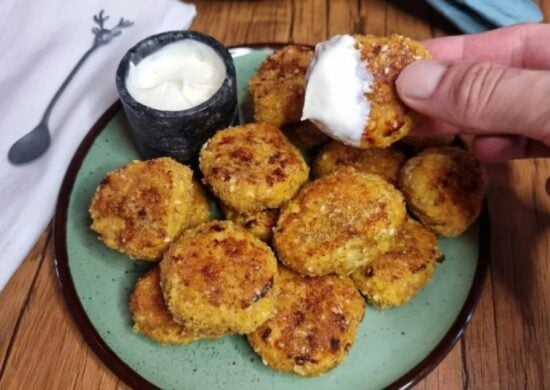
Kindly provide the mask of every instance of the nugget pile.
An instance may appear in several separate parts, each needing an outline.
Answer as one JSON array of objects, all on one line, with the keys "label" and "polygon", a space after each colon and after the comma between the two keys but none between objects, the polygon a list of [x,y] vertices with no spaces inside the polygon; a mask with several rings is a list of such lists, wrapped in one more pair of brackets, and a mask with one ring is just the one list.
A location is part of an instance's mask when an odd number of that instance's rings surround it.
[{"label": "nugget pile", "polygon": [[[199,339],[214,339],[231,334],[243,334],[264,363],[277,370],[304,376],[320,375],[340,364],[352,347],[358,327],[365,316],[365,302],[381,309],[405,304],[428,283],[443,256],[435,236],[453,237],[463,233],[479,215],[484,191],[478,164],[466,150],[450,146],[429,148],[412,157],[398,147],[357,149],[333,140],[315,153],[315,146],[326,139],[315,135],[310,122],[299,123],[304,93],[305,73],[312,55],[310,48],[289,45],[268,56],[248,85],[255,107],[256,122],[221,130],[202,146],[199,158],[200,173],[167,157],[146,161],[134,161],[108,174],[98,187],[90,206],[92,228],[106,245],[135,259],[158,262],[136,282],[129,304],[135,331],[161,344],[187,344]],[[395,44],[366,37],[360,41],[368,50],[370,63],[379,66],[374,52],[386,53],[383,44]],[[295,136],[292,142],[281,129],[282,125],[306,128],[310,137]],[[226,220],[212,220],[208,199],[217,202]],[[401,112],[402,106],[380,100],[379,112]],[[310,150],[311,171],[298,147]],[[192,177],[202,175],[202,183]]]}]

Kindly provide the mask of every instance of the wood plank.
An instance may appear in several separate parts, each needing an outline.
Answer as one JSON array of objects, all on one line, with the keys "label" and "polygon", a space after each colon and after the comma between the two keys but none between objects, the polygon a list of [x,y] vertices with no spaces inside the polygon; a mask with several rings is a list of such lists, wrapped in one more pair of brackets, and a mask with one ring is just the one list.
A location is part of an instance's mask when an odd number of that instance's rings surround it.
[{"label": "wood plank", "polygon": [[513,389],[521,387],[530,388],[543,388],[550,383],[550,265],[548,261],[550,250],[550,242],[547,232],[550,225],[550,198],[546,192],[544,184],[550,172],[550,161],[541,159],[521,161],[489,167],[489,173],[492,180],[488,189],[488,193],[494,239],[492,269],[495,304],[497,346],[500,381],[500,387]]},{"label": "wood plank", "polygon": [[418,390],[423,389],[427,390],[432,389],[458,390],[463,388],[462,368],[462,346],[460,340],[438,366],[425,378],[414,387]]},{"label": "wood plank", "polygon": [[290,0],[273,0],[268,2],[248,1],[217,1],[197,1],[198,16],[193,23],[192,28],[196,30],[206,32],[227,45],[262,42],[285,42],[289,40],[290,32],[292,9]]},{"label": "wood plank", "polygon": [[332,1],[328,1],[328,22],[327,37],[333,36],[339,34],[349,34],[355,32],[359,19],[359,5],[357,0],[334,0]]},{"label": "wood plank", "polygon": [[313,44],[328,38],[328,25],[329,21],[328,14],[328,0],[292,0],[293,8],[293,17],[292,28],[290,37],[291,41],[300,43]]},{"label": "wood plank", "polygon": [[13,347],[0,382],[0,389],[53,389],[86,388],[116,389],[122,387],[121,381],[105,367],[88,347],[72,320],[67,310],[55,277],[54,264],[53,244],[51,239],[35,284],[29,296],[29,302],[23,314],[18,331],[13,340]]},{"label": "wood plank", "polygon": [[386,9],[386,24],[385,35],[398,34],[404,35],[412,38],[418,40],[428,39],[432,37],[432,31],[430,27],[425,21],[429,19],[430,9],[426,2],[395,1],[388,1]]},{"label": "wood plank", "polygon": [[359,0],[359,21],[356,30],[359,33],[366,33],[381,36],[386,35],[386,1],[380,0]]},{"label": "wood plank", "polygon": [[51,229],[49,226],[42,234],[32,249],[23,262],[4,288],[0,293],[0,354],[0,377],[2,376],[3,368],[5,359],[9,358],[9,352],[12,339],[17,330],[22,314],[25,309],[28,302],[28,297],[35,281],[35,278],[45,256],[48,243],[51,239]]},{"label": "wood plank", "polygon": [[462,341],[463,360],[465,367],[463,382],[466,388],[479,389],[498,389],[500,385],[500,373],[498,362],[497,340],[495,330],[494,296],[492,285],[492,278],[490,270],[484,285],[484,289],[472,320],[468,326]]}]

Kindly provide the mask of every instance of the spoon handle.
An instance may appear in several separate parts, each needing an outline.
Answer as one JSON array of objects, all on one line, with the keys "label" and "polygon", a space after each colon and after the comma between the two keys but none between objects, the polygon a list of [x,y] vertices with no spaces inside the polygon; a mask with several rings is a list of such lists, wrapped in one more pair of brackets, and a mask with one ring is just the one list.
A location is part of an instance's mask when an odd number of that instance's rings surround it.
[{"label": "spoon handle", "polygon": [[40,123],[47,123],[50,116],[52,110],[57,101],[67,86],[72,80],[74,76],[80,68],[85,61],[90,55],[99,45],[95,44],[91,48],[87,50],[74,67],[58,89],[49,103],[45,110]]},{"label": "spoon handle", "polygon": [[111,29],[105,28],[104,23],[109,17],[101,10],[98,15],[94,15],[93,20],[99,26],[93,28],[92,32],[95,36],[93,44],[83,55],[76,64],[56,92],[46,108],[43,115],[40,123],[47,123],[52,110],[55,104],[82,65],[91,54],[93,52],[99,47],[107,44],[115,37],[121,34],[121,29],[133,25],[133,22],[121,18],[118,24]]}]

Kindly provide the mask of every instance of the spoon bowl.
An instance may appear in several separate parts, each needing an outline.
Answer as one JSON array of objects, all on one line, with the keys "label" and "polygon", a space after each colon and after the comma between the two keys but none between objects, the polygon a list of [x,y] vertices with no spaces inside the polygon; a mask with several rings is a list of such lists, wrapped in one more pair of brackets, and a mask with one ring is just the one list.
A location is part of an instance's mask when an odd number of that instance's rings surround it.
[{"label": "spoon bowl", "polygon": [[62,93],[86,60],[96,49],[109,43],[114,38],[122,33],[121,29],[132,26],[133,22],[121,18],[116,26],[110,29],[106,28],[104,24],[108,17],[102,9],[93,19],[97,26],[92,29],[95,38],[91,47],[85,52],[58,89],[50,101],[38,125],[27,134],[15,142],[10,148],[8,154],[8,160],[14,165],[19,165],[27,163],[37,158],[46,152],[50,144],[51,139],[48,122],[52,110]]},{"label": "spoon bowl", "polygon": [[8,153],[8,160],[13,164],[17,165],[29,162],[37,158],[47,150],[50,144],[51,138],[47,123],[42,122],[35,127],[35,128],[12,145]]}]

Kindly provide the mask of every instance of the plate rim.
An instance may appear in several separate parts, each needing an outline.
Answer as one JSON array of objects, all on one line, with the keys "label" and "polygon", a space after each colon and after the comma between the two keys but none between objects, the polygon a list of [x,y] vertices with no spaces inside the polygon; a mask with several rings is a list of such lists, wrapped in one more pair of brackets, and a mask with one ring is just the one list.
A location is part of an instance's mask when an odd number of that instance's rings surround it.
[{"label": "plate rim", "polygon": [[[126,364],[107,344],[93,325],[82,305],[77,293],[70,271],[66,242],[66,227],[70,197],[74,188],[74,184],[84,160],[98,135],[122,108],[121,102],[117,99],[101,116],[87,133],[76,150],[66,171],[58,196],[53,220],[54,262],[57,279],[67,308],[81,335],[89,346],[100,359],[105,366],[132,388],[153,389],[158,388]],[[409,389],[431,372],[447,355],[461,337],[472,318],[485,284],[489,265],[490,253],[490,227],[487,202],[484,199],[482,212],[478,220],[480,229],[479,234],[478,261],[470,290],[464,303],[452,325],[431,352],[406,373],[385,388],[389,389]],[[276,49],[294,42],[286,43],[255,43],[229,46],[228,49]],[[297,44],[303,46],[313,46]]]}]

